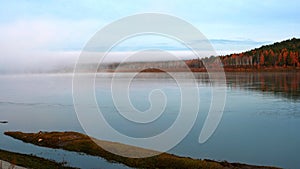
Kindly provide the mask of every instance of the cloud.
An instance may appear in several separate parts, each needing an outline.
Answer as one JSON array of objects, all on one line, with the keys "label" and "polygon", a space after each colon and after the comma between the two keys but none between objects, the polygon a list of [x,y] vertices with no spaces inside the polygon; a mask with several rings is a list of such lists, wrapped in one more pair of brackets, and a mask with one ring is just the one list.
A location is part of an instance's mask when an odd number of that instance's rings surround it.
[{"label": "cloud", "polygon": [[[60,3],[49,2],[15,1],[8,1],[0,7],[0,71],[21,71],[37,69],[50,69],[59,65],[72,65],[89,39],[100,29],[106,24],[122,17],[141,12],[162,12],[177,16],[196,26],[210,41],[218,54],[226,54],[234,52],[239,52],[252,49],[261,45],[294,37],[300,37],[299,30],[299,3],[295,2],[289,2],[273,1],[267,0],[262,2],[257,0],[252,1],[238,2],[232,0],[224,1],[211,1],[213,2],[191,0],[185,1],[176,0],[170,4],[168,2],[154,1],[134,1],[135,5],[127,2],[105,1],[95,1],[82,1],[75,4],[68,1],[63,1]],[[143,37],[138,40],[128,41],[119,45],[114,50],[115,54],[112,58],[123,55],[119,52],[127,52],[151,48],[171,51],[175,52],[188,50],[180,44],[165,40],[147,40]],[[189,43],[198,43],[197,40]],[[248,38],[255,39],[250,41]]]},{"label": "cloud", "polygon": [[88,40],[98,28],[104,24],[97,21],[88,20],[78,21],[74,21],[54,20],[48,19],[50,20],[20,20],[13,22],[2,24],[0,26],[0,69],[1,72],[10,71],[25,71],[46,69],[45,70],[51,69],[54,66],[63,64],[71,64],[73,63]]},{"label": "cloud", "polygon": [[[86,42],[93,36],[95,32],[102,28],[105,22],[101,22],[94,20],[82,20],[76,21],[64,20],[46,19],[40,20],[19,20],[14,22],[4,23],[0,24],[0,36],[2,37],[0,40],[0,72],[24,72],[49,70],[64,66],[69,67],[73,66],[82,49],[84,48]],[[109,59],[109,61],[119,60],[130,52],[148,49],[159,49],[173,52],[182,57],[191,58],[191,54],[185,46],[174,40],[163,37],[146,35],[125,40],[113,49]],[[255,47],[264,43],[250,40],[211,39],[210,41],[217,51],[220,53],[245,50]],[[196,40],[189,43],[202,43]]]},{"label": "cloud", "polygon": [[238,53],[250,50],[261,46],[266,44],[270,44],[273,42],[269,41],[256,41],[249,39],[245,39],[241,38],[243,39],[211,39],[210,41],[213,46],[219,55],[223,55],[227,54]]},{"label": "cloud", "polygon": [[233,45],[262,45],[268,43],[270,43],[270,41],[256,41],[249,39],[231,40],[233,39],[211,39],[210,42],[216,45],[228,45],[226,44]]}]

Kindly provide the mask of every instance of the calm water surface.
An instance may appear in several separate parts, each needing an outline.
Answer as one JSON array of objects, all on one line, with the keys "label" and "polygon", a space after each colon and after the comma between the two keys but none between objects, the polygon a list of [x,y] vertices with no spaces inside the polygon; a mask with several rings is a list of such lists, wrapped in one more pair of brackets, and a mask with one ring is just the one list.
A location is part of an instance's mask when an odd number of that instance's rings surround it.
[{"label": "calm water surface", "polygon": [[[203,158],[261,165],[269,165],[290,168],[300,168],[299,158],[300,154],[300,73],[227,73],[226,103],[223,117],[217,129],[210,139],[204,144],[198,143],[198,138],[211,103],[211,83],[205,74],[196,74],[200,96],[200,108],[198,117],[194,126],[191,131],[181,143],[169,151],[170,153],[197,158]],[[78,120],[73,106],[72,95],[72,75],[15,75],[11,76],[5,75],[0,76],[0,120],[8,120],[9,124],[0,124],[0,148],[7,150],[40,156],[58,161],[67,161],[69,165],[84,168],[127,168],[120,164],[112,164],[100,158],[70,152],[39,147],[21,142],[3,135],[4,130],[18,130],[26,132],[51,131],[73,131],[84,132]],[[130,99],[136,108],[143,111],[148,109],[150,105],[148,98],[150,92],[154,89],[161,89],[165,94],[168,101],[163,115],[153,123],[144,125],[131,123],[118,114],[111,97],[110,92],[109,74],[99,74],[97,77],[95,90],[98,103],[102,105],[102,112],[109,123],[120,132],[133,137],[149,137],[160,133],[169,127],[177,117],[180,105],[180,90],[173,79],[164,74],[149,74],[137,77],[132,82],[130,89]],[[126,73],[121,76],[126,79]]]}]

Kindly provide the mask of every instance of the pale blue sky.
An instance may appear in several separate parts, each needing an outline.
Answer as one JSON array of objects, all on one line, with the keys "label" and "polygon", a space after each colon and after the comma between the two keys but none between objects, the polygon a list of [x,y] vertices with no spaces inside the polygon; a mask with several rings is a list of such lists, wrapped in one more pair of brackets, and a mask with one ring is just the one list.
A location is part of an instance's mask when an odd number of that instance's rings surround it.
[{"label": "pale blue sky", "polygon": [[[155,0],[144,0],[118,1],[114,0],[102,1],[91,0],[79,1],[64,0],[56,1],[12,0],[8,1],[0,0],[0,56],[2,69],[13,63],[14,65],[18,60],[20,65],[32,66],[40,64],[45,57],[47,62],[50,60],[56,61],[58,58],[66,60],[76,57],[85,44],[93,35],[98,30],[104,26],[116,20],[129,15],[147,12],[153,12],[164,13],[176,16],[187,21],[197,27],[211,42],[219,54],[237,52],[251,49],[262,45],[295,37],[300,37],[300,2],[296,0],[215,0],[208,1],[196,0],[175,0],[171,1]],[[170,48],[169,44],[164,44],[166,49]]]}]

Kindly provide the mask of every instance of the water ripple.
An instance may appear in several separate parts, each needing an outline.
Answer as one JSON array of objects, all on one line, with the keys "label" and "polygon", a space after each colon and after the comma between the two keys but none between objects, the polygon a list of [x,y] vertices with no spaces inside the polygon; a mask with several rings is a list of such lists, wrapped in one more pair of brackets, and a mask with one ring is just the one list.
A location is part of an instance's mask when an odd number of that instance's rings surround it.
[{"label": "water ripple", "polygon": [[4,101],[0,101],[0,105],[12,105],[27,106],[41,106],[56,107],[73,107],[73,104],[68,104],[54,103],[50,103],[36,102],[30,103],[20,102]]}]

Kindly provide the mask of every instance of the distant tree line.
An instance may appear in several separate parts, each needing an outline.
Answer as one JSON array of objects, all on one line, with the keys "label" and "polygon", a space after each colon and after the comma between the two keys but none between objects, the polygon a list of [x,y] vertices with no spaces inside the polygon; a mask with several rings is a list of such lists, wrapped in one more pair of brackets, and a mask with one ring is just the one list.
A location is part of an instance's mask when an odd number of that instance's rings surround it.
[{"label": "distant tree line", "polygon": [[[248,51],[241,53],[236,53],[228,55],[222,56],[213,56],[188,60],[185,60],[185,63],[194,71],[203,71],[209,67],[211,68],[218,67],[221,65],[227,70],[231,69],[234,70],[240,70],[239,68],[255,69],[272,68],[300,67],[300,39],[293,38],[285,41],[279,42],[269,45],[264,46]],[[116,63],[111,63],[106,65],[98,70],[105,69],[113,70],[118,67],[125,71],[128,70],[136,70],[142,68],[146,69],[154,67],[155,68],[161,68],[173,70],[179,70],[183,68],[182,61],[155,61],[153,62],[140,62]]]},{"label": "distant tree line", "polygon": [[220,58],[224,66],[224,67],[241,66],[247,66],[260,68],[261,67],[288,67],[286,66],[295,67],[300,67],[300,55],[299,57],[300,49],[300,39],[292,38],[294,39],[287,40],[279,43],[275,43],[271,45],[262,46],[262,47],[245,52],[237,54],[232,54],[224,56],[220,56]]},{"label": "distant tree line", "polygon": [[268,68],[273,68],[296,67],[300,67],[300,39],[292,38],[294,39],[287,40],[282,42],[278,42],[273,44],[264,46],[248,51],[242,53],[238,53],[222,56],[215,56],[207,57],[200,59],[194,59],[185,61],[188,66],[192,69],[202,68],[209,67],[207,66],[213,67],[221,61],[224,68],[255,68],[259,69]]}]

